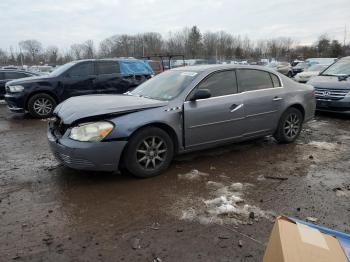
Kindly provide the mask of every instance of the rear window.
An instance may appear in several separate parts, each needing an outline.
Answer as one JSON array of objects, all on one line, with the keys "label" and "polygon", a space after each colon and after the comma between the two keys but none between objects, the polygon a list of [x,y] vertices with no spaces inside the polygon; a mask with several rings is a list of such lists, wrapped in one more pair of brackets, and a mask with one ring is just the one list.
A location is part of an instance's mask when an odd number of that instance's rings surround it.
[{"label": "rear window", "polygon": [[98,62],[97,65],[97,73],[101,75],[104,74],[115,74],[120,73],[120,69],[119,64],[118,62]]},{"label": "rear window", "polygon": [[239,92],[243,92],[250,91],[265,89],[274,87],[269,73],[264,71],[251,69],[240,69],[236,71],[238,72],[237,73]]}]

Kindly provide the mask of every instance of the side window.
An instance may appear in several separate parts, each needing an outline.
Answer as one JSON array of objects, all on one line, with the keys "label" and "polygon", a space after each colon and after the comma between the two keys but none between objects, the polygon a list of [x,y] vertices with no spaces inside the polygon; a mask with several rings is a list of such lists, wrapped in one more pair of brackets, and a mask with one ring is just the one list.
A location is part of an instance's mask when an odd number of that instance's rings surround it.
[{"label": "side window", "polygon": [[211,75],[200,83],[197,87],[196,90],[201,89],[208,89],[210,92],[212,97],[214,97],[233,94],[237,93],[237,86],[235,72],[233,71],[221,71],[223,72],[218,72]]},{"label": "side window", "polygon": [[99,75],[108,74],[115,74],[120,73],[119,63],[117,62],[98,62],[97,65],[97,72]]},{"label": "side window", "polygon": [[276,75],[272,74],[270,74],[271,78],[272,78],[273,86],[276,87],[281,87],[281,84],[279,79]]},{"label": "side window", "polygon": [[257,70],[251,69],[239,69],[237,74],[238,78],[238,86],[239,92],[241,92],[257,90],[269,88],[273,88],[274,87],[269,73],[264,71]]},{"label": "side window", "polygon": [[83,77],[91,75],[94,75],[94,67],[92,62],[86,62],[78,64],[75,66],[69,71],[69,75],[72,77]]},{"label": "side window", "polygon": [[5,79],[17,79],[26,77],[27,76],[23,73],[15,72],[5,72]]},{"label": "side window", "polygon": [[0,80],[4,80],[5,78],[4,77],[4,73],[0,72]]}]

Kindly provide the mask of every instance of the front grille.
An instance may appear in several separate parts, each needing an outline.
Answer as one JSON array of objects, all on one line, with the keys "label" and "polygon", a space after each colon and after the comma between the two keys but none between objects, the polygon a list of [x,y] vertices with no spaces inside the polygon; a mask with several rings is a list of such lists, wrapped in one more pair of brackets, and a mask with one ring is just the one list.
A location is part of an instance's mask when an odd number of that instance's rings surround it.
[{"label": "front grille", "polygon": [[93,167],[94,165],[93,163],[88,160],[85,159],[73,158],[71,156],[61,153],[57,152],[56,151],[55,156],[58,160],[64,164],[69,165],[67,166],[73,165],[77,167]]},{"label": "front grille", "polygon": [[335,100],[339,100],[344,98],[350,90],[344,89],[335,89],[321,88],[315,87],[315,92],[316,98],[320,99]]}]

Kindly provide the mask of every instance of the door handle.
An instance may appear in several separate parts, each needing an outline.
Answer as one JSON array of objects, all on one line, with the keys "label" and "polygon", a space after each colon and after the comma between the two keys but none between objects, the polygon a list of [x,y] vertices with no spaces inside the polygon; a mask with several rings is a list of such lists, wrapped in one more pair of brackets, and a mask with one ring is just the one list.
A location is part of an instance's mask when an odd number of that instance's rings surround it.
[{"label": "door handle", "polygon": [[281,97],[277,97],[277,96],[273,98],[273,101],[279,101],[284,99]]},{"label": "door handle", "polygon": [[234,104],[230,106],[230,112],[234,112],[240,109],[245,105],[243,104],[238,104],[240,105]]}]

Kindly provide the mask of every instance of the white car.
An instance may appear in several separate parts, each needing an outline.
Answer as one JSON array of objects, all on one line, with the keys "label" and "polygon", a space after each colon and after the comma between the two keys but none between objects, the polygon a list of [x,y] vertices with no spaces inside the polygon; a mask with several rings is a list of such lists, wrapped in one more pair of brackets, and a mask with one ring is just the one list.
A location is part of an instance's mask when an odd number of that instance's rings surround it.
[{"label": "white car", "polygon": [[330,65],[320,64],[314,64],[306,69],[302,72],[297,74],[294,78],[297,82],[304,83],[306,83],[311,77],[319,75],[320,71],[321,72],[329,66]]}]

